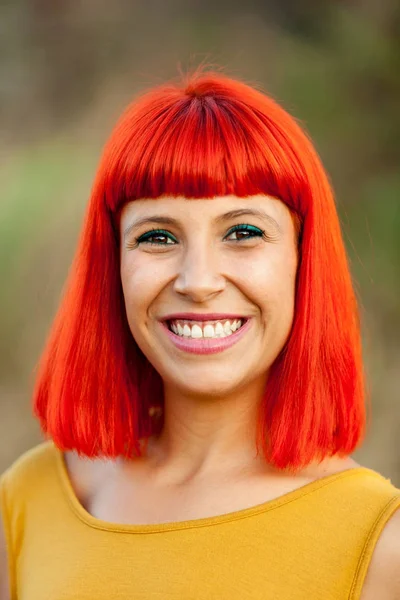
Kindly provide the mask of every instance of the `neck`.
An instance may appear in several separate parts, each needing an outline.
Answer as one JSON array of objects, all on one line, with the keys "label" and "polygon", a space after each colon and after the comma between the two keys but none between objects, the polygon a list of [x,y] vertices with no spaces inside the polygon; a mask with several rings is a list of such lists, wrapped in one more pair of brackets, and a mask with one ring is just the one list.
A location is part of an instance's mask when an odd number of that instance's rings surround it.
[{"label": "neck", "polygon": [[149,441],[147,456],[149,467],[163,478],[183,484],[202,477],[252,471],[266,468],[264,457],[256,454],[256,439],[258,410],[265,387],[265,379],[255,386],[239,391],[229,397],[193,398],[178,390],[165,386],[164,425],[161,434]]}]

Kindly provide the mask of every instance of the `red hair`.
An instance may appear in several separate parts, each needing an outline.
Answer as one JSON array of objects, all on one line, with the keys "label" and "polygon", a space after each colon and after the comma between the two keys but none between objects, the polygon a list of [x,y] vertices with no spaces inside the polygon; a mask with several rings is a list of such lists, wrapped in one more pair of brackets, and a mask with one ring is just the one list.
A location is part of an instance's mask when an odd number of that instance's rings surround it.
[{"label": "red hair", "polygon": [[197,71],[178,83],[169,83],[149,91],[129,106],[118,122],[105,147],[89,203],[79,244],[65,293],[40,364],[34,395],[34,410],[44,431],[60,449],[74,449],[85,456],[140,456],[139,440],[156,432],[151,406],[163,406],[162,380],[138,348],[128,327],[120,278],[118,216],[123,203],[139,198],[157,198],[164,194],[198,198],[231,195],[242,197],[264,193],[282,200],[301,221],[295,314],[292,330],[286,346],[272,366],[259,416],[257,442],[267,461],[280,468],[296,469],[327,456],[350,454],[362,439],[365,427],[364,383],[358,310],[331,187],[314,147],[295,120],[272,99],[244,83],[217,73]]}]

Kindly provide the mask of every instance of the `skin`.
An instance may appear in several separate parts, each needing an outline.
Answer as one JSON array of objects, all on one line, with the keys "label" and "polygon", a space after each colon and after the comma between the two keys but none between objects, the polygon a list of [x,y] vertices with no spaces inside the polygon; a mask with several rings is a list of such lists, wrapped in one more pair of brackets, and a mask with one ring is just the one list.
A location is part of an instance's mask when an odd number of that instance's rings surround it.
[{"label": "skin", "polygon": [[[206,481],[227,482],[227,486],[246,483],[244,495],[237,489],[235,496],[238,505],[231,510],[267,500],[322,476],[357,465],[351,458],[330,458],[319,464],[312,464],[295,477],[283,473],[266,464],[264,457],[256,454],[255,440],[258,405],[263,396],[269,370],[289,337],[295,311],[295,284],[298,265],[297,239],[290,211],[280,200],[263,195],[243,199],[233,196],[205,199],[167,198],[136,200],[124,206],[120,219],[121,278],[128,321],[133,337],[150,362],[160,374],[164,383],[164,426],[160,435],[150,439],[146,455],[140,461],[119,461],[119,468],[130,478],[137,478],[140,468],[144,483],[149,479],[163,487],[194,490],[198,505],[200,487]],[[188,353],[176,348],[159,322],[169,314],[182,312],[235,314],[251,318],[251,328],[236,345],[218,354],[201,355]],[[248,484],[252,478],[253,494],[249,493]],[[233,211],[247,211],[233,216]],[[268,476],[268,491],[264,484]],[[252,228],[251,233],[242,227]]]},{"label": "skin", "polygon": [[[162,434],[150,450],[165,473],[186,483],[199,474],[212,473],[217,465],[225,465],[224,470],[254,462],[256,411],[268,378],[268,370],[283,347],[289,335],[294,316],[295,281],[298,262],[296,237],[289,209],[280,200],[260,195],[245,199],[233,196],[191,201],[184,198],[165,198],[134,201],[124,207],[121,217],[121,277],[129,325],[136,342],[163,379],[165,390],[165,424]],[[165,315],[178,312],[227,313],[251,317],[251,330],[235,346],[218,354],[200,356],[177,349],[168,338],[159,322]],[[232,227],[245,223],[265,232],[265,237],[251,236],[245,232],[232,232]],[[167,230],[170,236],[153,237],[153,245],[139,239],[152,228]],[[262,211],[267,216],[245,215],[221,219],[224,214],[240,209]],[[143,218],[160,216],[159,222],[138,224]],[[176,218],[177,224],[164,223],[163,216]]]}]

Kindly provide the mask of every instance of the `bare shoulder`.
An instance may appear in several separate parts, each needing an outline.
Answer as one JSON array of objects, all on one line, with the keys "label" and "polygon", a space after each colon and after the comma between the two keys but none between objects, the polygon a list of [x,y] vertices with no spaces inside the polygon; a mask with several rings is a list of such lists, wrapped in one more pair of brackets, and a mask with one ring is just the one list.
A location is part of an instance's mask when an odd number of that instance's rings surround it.
[{"label": "bare shoulder", "polygon": [[394,600],[400,599],[400,509],[397,509],[385,526],[376,544],[368,570],[360,600]]}]

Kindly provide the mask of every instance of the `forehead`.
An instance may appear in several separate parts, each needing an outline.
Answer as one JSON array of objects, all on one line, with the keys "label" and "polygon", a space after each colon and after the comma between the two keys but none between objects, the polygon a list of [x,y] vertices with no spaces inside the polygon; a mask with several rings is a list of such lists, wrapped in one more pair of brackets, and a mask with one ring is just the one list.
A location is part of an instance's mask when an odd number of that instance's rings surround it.
[{"label": "forehead", "polygon": [[126,225],[135,220],[155,215],[173,217],[184,225],[194,223],[213,221],[225,213],[241,210],[252,210],[265,213],[273,218],[284,228],[291,222],[290,210],[280,199],[261,194],[247,197],[238,197],[233,195],[203,199],[190,199],[183,197],[171,197],[165,196],[155,199],[140,199],[129,202],[123,207],[121,214],[121,224]]}]

